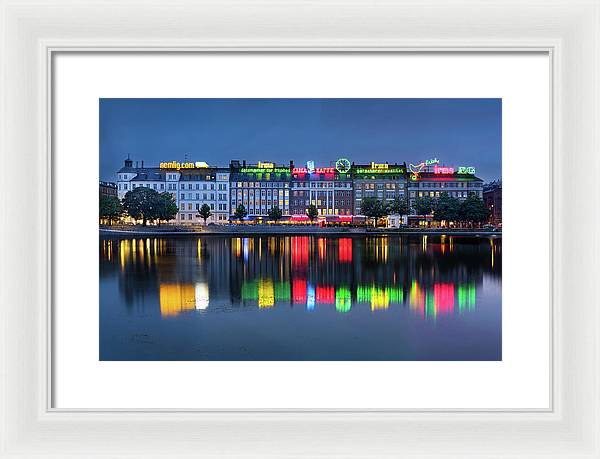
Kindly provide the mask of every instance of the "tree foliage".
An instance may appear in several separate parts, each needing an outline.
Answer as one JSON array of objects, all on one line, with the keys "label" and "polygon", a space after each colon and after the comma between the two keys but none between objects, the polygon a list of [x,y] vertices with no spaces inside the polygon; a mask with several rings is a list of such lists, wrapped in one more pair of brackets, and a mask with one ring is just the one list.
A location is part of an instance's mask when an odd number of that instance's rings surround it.
[{"label": "tree foliage", "polygon": [[361,213],[367,217],[372,218],[374,222],[374,226],[376,226],[377,220],[388,215],[390,210],[387,204],[384,202],[375,198],[367,197],[362,200],[361,207]]},{"label": "tree foliage", "polygon": [[407,215],[409,212],[408,199],[405,197],[401,198],[397,197],[391,204],[389,207],[390,213],[400,215]]},{"label": "tree foliage", "polygon": [[211,210],[209,205],[205,203],[200,207],[198,216],[199,215],[204,221],[205,226],[207,220],[212,214]]},{"label": "tree foliage", "polygon": [[313,222],[318,216],[319,215],[317,207],[314,205],[312,204],[308,206],[306,210],[306,213],[311,222]]},{"label": "tree foliage", "polygon": [[175,198],[171,193],[167,192],[161,192],[158,197],[158,202],[157,213],[156,218],[160,224],[161,220],[166,222],[174,219],[178,212],[178,208],[176,203]]},{"label": "tree foliage", "polygon": [[416,199],[413,208],[416,215],[430,215],[433,210],[433,200],[429,197],[421,197]]},{"label": "tree foliage", "polygon": [[277,206],[273,206],[268,212],[268,217],[272,220],[276,222],[280,219],[281,219],[283,215],[281,209]]},{"label": "tree foliage", "polygon": [[124,197],[123,202],[123,206],[129,216],[136,220],[142,220],[144,227],[147,223],[159,219],[161,200],[159,193],[155,190],[145,187],[138,187],[133,190],[127,192]]},{"label": "tree foliage", "polygon": [[460,210],[460,219],[463,221],[478,223],[484,222],[488,220],[491,211],[487,209],[482,199],[474,193],[470,193],[468,197],[461,203]]},{"label": "tree foliage", "polygon": [[238,205],[233,214],[234,218],[241,221],[242,220],[248,215],[247,211],[244,205],[240,204],[241,205]]},{"label": "tree foliage", "polygon": [[106,219],[109,221],[109,225],[112,225],[113,220],[119,219],[123,214],[124,210],[122,205],[120,201],[117,196],[112,196],[100,195],[99,200],[99,217],[102,219]]},{"label": "tree foliage", "polygon": [[433,219],[436,221],[459,221],[461,218],[461,204],[459,200],[454,197],[450,197],[447,192],[442,192],[439,198],[436,202],[434,208],[434,214]]}]

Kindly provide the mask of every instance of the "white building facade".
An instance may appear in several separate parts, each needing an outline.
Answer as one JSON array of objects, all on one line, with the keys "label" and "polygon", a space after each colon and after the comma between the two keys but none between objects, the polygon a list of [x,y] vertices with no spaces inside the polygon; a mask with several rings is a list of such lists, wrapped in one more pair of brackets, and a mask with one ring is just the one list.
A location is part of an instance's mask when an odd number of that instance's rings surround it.
[{"label": "white building facade", "polygon": [[192,163],[181,163],[175,162],[161,163],[159,167],[144,167],[144,162],[136,162],[126,159],[123,167],[117,173],[117,191],[119,199],[123,199],[126,193],[140,187],[147,187],[160,193],[167,192],[172,194],[179,210],[174,222],[180,224],[193,224],[204,223],[204,219],[200,217],[199,212],[204,203],[209,206],[211,214],[206,223],[226,224],[229,220],[230,209],[229,202],[229,168],[211,168],[204,162]]}]

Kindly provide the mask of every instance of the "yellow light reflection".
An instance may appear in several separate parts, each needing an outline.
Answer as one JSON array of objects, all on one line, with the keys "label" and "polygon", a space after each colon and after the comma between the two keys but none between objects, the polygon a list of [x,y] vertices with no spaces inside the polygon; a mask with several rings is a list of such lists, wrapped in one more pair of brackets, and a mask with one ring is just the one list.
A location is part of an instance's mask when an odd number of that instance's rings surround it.
[{"label": "yellow light reflection", "polygon": [[258,304],[259,308],[264,308],[273,307],[275,299],[274,290],[274,285],[272,279],[264,278],[259,279],[258,292]]},{"label": "yellow light reflection", "polygon": [[160,284],[159,289],[160,306],[161,316],[165,317],[174,316],[183,311],[190,310],[194,310],[196,306],[196,292],[194,284]]}]

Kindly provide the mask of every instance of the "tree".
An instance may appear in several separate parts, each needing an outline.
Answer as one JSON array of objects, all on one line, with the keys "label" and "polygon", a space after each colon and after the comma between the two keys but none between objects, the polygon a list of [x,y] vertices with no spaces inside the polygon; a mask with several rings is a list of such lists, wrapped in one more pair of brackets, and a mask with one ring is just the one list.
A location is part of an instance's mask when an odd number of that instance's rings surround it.
[{"label": "tree", "polygon": [[123,207],[120,201],[117,196],[112,196],[100,195],[99,200],[99,217],[102,219],[108,219],[109,225],[113,225],[112,224],[113,219],[119,219],[123,214]]},{"label": "tree", "polygon": [[423,197],[421,198],[417,198],[413,206],[416,215],[428,215],[432,213],[433,207],[433,200],[429,197]]},{"label": "tree", "polygon": [[460,219],[463,221],[478,223],[485,222],[489,217],[490,211],[486,207],[482,199],[474,193],[469,193],[469,196],[462,203],[460,207]]},{"label": "tree", "polygon": [[281,219],[283,214],[281,210],[278,206],[274,206],[268,211],[268,215],[270,219],[276,222],[280,219]]},{"label": "tree", "polygon": [[171,193],[167,192],[159,193],[158,200],[157,219],[160,225],[160,221],[169,221],[175,218],[178,212],[178,208],[176,203],[175,198]]},{"label": "tree", "polygon": [[388,215],[390,210],[387,204],[381,201],[370,197],[366,197],[368,198],[364,198],[361,204],[361,213],[367,217],[373,219],[374,227],[377,225],[377,220]]},{"label": "tree", "polygon": [[238,220],[240,221],[244,219],[247,215],[247,212],[245,206],[244,207],[241,203],[240,205],[238,205],[234,212],[233,216]]},{"label": "tree", "polygon": [[407,198],[403,198],[397,197],[389,206],[390,213],[400,215],[407,215],[409,211],[408,200]]},{"label": "tree", "polygon": [[308,206],[306,210],[306,213],[311,222],[313,222],[318,216],[319,215],[317,207],[314,205],[312,204]]},{"label": "tree", "polygon": [[204,221],[205,226],[207,220],[212,214],[211,210],[209,205],[205,203],[200,207],[198,216],[199,215]]},{"label": "tree", "polygon": [[460,201],[456,198],[449,196],[447,192],[442,192],[434,207],[434,215],[433,219],[436,221],[458,221],[460,218],[460,211],[461,205]]},{"label": "tree", "polygon": [[124,197],[123,201],[123,205],[129,216],[136,220],[142,220],[144,227],[148,221],[152,222],[158,218],[161,199],[157,191],[146,187],[138,187],[133,190],[127,192]]}]

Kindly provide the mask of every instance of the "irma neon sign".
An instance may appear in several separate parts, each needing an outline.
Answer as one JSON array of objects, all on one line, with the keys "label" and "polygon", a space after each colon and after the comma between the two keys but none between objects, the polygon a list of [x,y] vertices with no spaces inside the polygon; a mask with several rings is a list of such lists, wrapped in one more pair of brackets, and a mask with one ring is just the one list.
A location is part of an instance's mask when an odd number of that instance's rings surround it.
[{"label": "irma neon sign", "polygon": [[397,173],[404,174],[404,168],[395,166],[390,167],[389,163],[379,163],[371,162],[370,167],[362,168],[357,168],[355,173],[360,174],[390,174]]},{"label": "irma neon sign", "polygon": [[193,162],[180,162],[173,161],[169,162],[161,162],[159,165],[160,169],[172,169],[176,170],[187,169],[203,168],[207,168],[210,166],[205,162],[201,161]]}]

